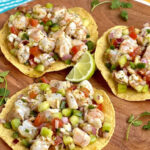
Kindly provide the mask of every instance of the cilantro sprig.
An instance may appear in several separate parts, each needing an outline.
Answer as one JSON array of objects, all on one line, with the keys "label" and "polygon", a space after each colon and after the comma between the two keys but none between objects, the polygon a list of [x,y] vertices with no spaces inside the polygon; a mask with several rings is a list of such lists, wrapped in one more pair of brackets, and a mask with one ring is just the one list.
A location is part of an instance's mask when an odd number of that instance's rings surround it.
[{"label": "cilantro sprig", "polygon": [[[128,120],[129,125],[128,126],[126,134],[126,140],[128,140],[131,127],[132,126],[133,126],[137,127],[142,125],[143,123],[140,119],[139,121],[140,118],[146,116],[150,116],[150,112],[144,112],[140,114],[135,118],[136,117],[132,114],[131,114]],[[150,122],[149,120],[148,124],[143,126],[143,129],[148,130],[150,129]]]},{"label": "cilantro sprig", "polygon": [[3,82],[5,85],[5,87],[4,88],[0,88],[0,106],[4,104],[7,100],[7,98],[10,92],[9,91],[7,88],[7,83],[6,76],[8,75],[9,71],[3,71],[5,72],[0,72],[0,81],[1,85]]},{"label": "cilantro sprig", "polygon": [[[132,4],[128,2],[122,2],[119,0],[112,0],[110,1],[106,0],[101,2],[98,0],[92,0],[91,3],[91,11],[94,11],[95,8],[101,5],[106,3],[110,3],[110,8],[112,9],[127,8],[132,8]],[[120,15],[123,20],[127,21],[128,19],[128,12],[124,10],[122,11],[121,11]]]}]

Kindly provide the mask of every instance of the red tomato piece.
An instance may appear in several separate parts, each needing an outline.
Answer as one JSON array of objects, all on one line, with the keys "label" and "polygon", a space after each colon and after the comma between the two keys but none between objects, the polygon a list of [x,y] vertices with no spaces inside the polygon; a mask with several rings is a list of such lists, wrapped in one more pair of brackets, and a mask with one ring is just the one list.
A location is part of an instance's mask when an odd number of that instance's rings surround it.
[{"label": "red tomato piece", "polygon": [[104,105],[100,104],[96,107],[101,111],[103,110],[103,106]]},{"label": "red tomato piece", "polygon": [[42,125],[45,121],[46,123],[46,118],[44,116],[44,114],[43,116],[40,112],[35,119],[34,122],[34,126],[37,126],[35,127]]},{"label": "red tomato piece", "polygon": [[31,26],[36,27],[38,24],[39,23],[37,19],[30,19],[29,22]]},{"label": "red tomato piece", "polygon": [[129,27],[129,36],[134,39],[138,38],[137,37],[137,34],[136,34],[134,26],[130,26],[132,27]]},{"label": "red tomato piece", "polygon": [[147,76],[146,74],[146,79],[147,85],[148,83],[150,87],[150,74],[149,74]]},{"label": "red tomato piece", "polygon": [[80,50],[81,46],[82,45],[80,45],[72,47],[71,51],[74,56],[79,50]]},{"label": "red tomato piece", "polygon": [[19,31],[16,27],[12,26],[10,29],[11,33],[18,35]]},{"label": "red tomato piece", "polygon": [[45,23],[50,19],[46,17],[45,17],[41,20]]},{"label": "red tomato piece", "polygon": [[128,54],[132,57],[133,61],[134,60],[136,56],[141,54],[142,51],[141,51],[140,47],[138,47],[132,52]]},{"label": "red tomato piece", "polygon": [[40,51],[38,46],[33,46],[35,47],[31,47],[30,50],[30,54],[36,57],[37,56],[41,54],[41,51]]},{"label": "red tomato piece", "polygon": [[59,118],[54,118],[51,123],[52,125],[53,130],[55,130],[56,129],[55,124],[56,121],[60,122],[58,124],[58,128],[59,128],[63,127],[63,123],[62,120],[58,119]]},{"label": "red tomato piece", "polygon": [[59,90],[57,88],[53,87],[51,87],[52,93],[55,93]]},{"label": "red tomato piece", "polygon": [[33,91],[32,90],[29,94],[29,96],[32,100],[33,99],[37,96],[37,93]]},{"label": "red tomato piece", "polygon": [[81,87],[81,91],[84,93],[85,97],[89,97],[89,95],[90,91],[86,88],[85,87]]},{"label": "red tomato piece", "polygon": [[48,85],[49,81],[46,77],[43,76],[41,79],[41,80],[43,83],[47,83]]}]

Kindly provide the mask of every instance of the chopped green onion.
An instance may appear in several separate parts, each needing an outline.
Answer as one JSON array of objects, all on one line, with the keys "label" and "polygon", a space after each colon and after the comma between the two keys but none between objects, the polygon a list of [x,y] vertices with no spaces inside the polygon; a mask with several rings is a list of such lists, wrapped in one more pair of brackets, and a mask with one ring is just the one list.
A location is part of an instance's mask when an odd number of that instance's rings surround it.
[{"label": "chopped green onion", "polygon": [[24,33],[22,36],[22,40],[29,40],[29,37],[27,33]]},{"label": "chopped green onion", "polygon": [[148,29],[146,30],[148,34],[150,33],[150,29]]},{"label": "chopped green onion", "polygon": [[95,46],[93,42],[91,41],[87,41],[86,44],[88,48],[89,51],[94,50]]},{"label": "chopped green onion", "polygon": [[67,60],[65,60],[65,64],[71,64],[71,60],[69,59]]},{"label": "chopped green onion", "polygon": [[25,132],[28,133],[29,133],[29,129],[25,129]]},{"label": "chopped green onion", "polygon": [[46,24],[44,22],[40,22],[41,26],[42,25]]},{"label": "chopped green onion", "polygon": [[7,122],[3,124],[5,128],[10,129],[11,129],[11,123],[9,122]]}]

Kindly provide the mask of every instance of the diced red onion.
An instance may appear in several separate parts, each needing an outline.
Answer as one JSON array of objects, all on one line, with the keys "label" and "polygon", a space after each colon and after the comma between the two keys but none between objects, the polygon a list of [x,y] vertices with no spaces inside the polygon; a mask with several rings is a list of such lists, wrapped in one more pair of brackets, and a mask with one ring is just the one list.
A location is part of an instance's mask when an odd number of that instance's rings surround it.
[{"label": "diced red onion", "polygon": [[49,53],[50,56],[54,56],[54,53],[52,52]]},{"label": "diced red onion", "polygon": [[16,144],[20,141],[18,139],[14,139],[13,142],[15,144]]},{"label": "diced red onion", "polygon": [[24,40],[21,42],[25,45],[26,45],[30,42],[28,40]]},{"label": "diced red onion", "polygon": [[65,54],[62,58],[63,61],[67,60],[72,58],[72,55],[68,54],[66,56]]},{"label": "diced red onion", "polygon": [[92,134],[95,135],[96,135],[96,128],[94,126],[92,129]]},{"label": "diced red onion", "polygon": [[62,120],[64,124],[67,124],[69,121],[67,117],[62,117]]},{"label": "diced red onion", "polygon": [[147,59],[143,58],[142,57],[141,62],[146,63],[148,63]]}]

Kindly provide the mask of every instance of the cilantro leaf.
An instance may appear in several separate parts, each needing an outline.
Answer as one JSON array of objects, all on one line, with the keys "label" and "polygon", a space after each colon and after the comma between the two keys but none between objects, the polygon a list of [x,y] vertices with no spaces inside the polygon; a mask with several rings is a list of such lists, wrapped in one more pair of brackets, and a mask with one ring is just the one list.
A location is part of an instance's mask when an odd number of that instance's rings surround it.
[{"label": "cilantro leaf", "polygon": [[3,71],[5,72],[0,72],[0,77],[6,77],[8,75],[9,71]]},{"label": "cilantro leaf", "polygon": [[150,130],[150,122],[149,120],[146,126],[145,124],[142,128],[145,130]]},{"label": "cilantro leaf", "polygon": [[128,19],[128,15],[127,11],[123,10],[123,12],[122,10],[120,15],[123,20],[127,21]]},{"label": "cilantro leaf", "polygon": [[112,0],[111,4],[110,8],[111,6],[111,9],[115,9],[120,8],[121,5],[120,0]]},{"label": "cilantro leaf", "polygon": [[[7,88],[5,93],[5,88],[0,88],[0,96],[4,96],[7,97],[9,94],[10,93],[8,89]],[[5,94],[6,95],[4,95],[4,94]]]},{"label": "cilantro leaf", "polygon": [[150,116],[150,112],[144,112],[140,114],[140,117],[146,116]]},{"label": "cilantro leaf", "polygon": [[140,120],[137,120],[133,121],[132,125],[136,127],[141,125],[142,123],[142,121]]},{"label": "cilantro leaf", "polygon": [[4,81],[4,79],[0,77],[0,83],[3,83]]},{"label": "cilantro leaf", "polygon": [[91,5],[91,7],[93,7],[98,4],[99,4],[99,0],[92,0]]},{"label": "cilantro leaf", "polygon": [[134,115],[132,114],[131,114],[128,120],[128,123],[131,123],[134,119]]},{"label": "cilantro leaf", "polygon": [[121,7],[124,8],[132,8],[134,6],[130,3],[126,2],[121,2]]}]

